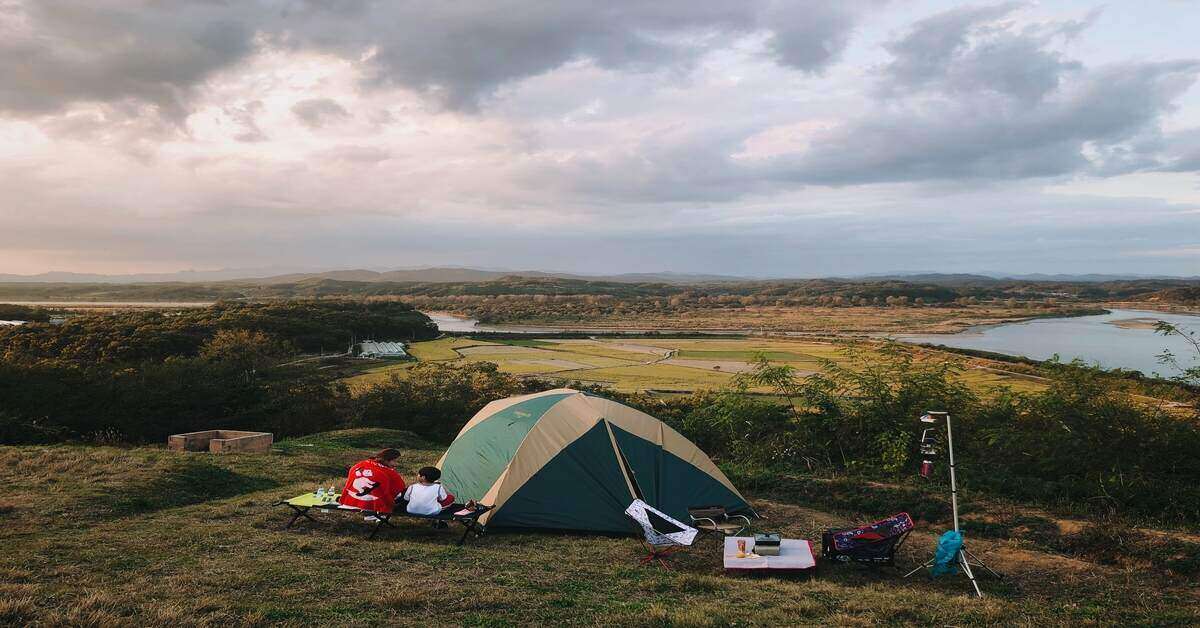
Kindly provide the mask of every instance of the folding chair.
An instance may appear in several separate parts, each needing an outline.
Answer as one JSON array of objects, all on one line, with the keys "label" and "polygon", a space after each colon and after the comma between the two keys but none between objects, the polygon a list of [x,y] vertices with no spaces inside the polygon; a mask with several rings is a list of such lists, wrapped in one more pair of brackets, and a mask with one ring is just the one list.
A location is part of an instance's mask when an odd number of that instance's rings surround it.
[{"label": "folding chair", "polygon": [[902,512],[877,522],[856,528],[826,530],[822,537],[822,554],[825,559],[846,563],[854,562],[895,567],[895,556],[898,550],[914,527],[913,521],[908,514]]},{"label": "folding chair", "polygon": [[648,554],[641,559],[640,564],[646,564],[657,560],[662,567],[670,569],[668,561],[672,552],[692,545],[700,530],[678,521],[650,506],[640,499],[632,502],[625,512],[638,526],[643,537],[642,542]]},{"label": "folding chair", "polygon": [[702,533],[711,534],[720,540],[730,536],[739,536],[744,532],[751,531],[751,521],[744,515],[738,514],[730,515],[723,506],[701,506],[689,508],[688,512],[692,525]]}]

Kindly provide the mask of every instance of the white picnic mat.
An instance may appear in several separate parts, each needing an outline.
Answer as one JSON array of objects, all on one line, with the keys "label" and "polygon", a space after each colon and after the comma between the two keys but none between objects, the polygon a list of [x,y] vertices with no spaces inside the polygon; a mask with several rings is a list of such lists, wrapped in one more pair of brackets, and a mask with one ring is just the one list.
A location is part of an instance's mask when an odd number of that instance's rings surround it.
[{"label": "white picnic mat", "polygon": [[761,556],[757,558],[737,558],[737,540],[746,540],[747,553],[753,552],[754,542],[753,537],[726,537],[723,550],[724,565],[725,569],[781,569],[798,570],[814,568],[816,564],[811,545],[809,541],[800,539],[782,539],[780,545],[780,556]]}]

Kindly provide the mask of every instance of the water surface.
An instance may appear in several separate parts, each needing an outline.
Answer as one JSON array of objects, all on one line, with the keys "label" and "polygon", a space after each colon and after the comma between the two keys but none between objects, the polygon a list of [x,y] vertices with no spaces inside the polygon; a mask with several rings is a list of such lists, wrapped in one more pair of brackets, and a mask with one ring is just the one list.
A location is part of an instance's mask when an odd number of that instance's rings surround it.
[{"label": "water surface", "polygon": [[1070,318],[1039,319],[1025,322],[975,327],[956,334],[904,335],[896,338],[906,342],[937,344],[953,347],[982,350],[1043,360],[1049,359],[1057,354],[1064,362],[1076,358],[1108,368],[1132,369],[1148,374],[1175,374],[1159,363],[1156,356],[1169,348],[1184,366],[1193,366],[1199,363],[1191,347],[1185,339],[1156,334],[1153,329],[1119,327],[1112,322],[1133,319],[1151,319],[1162,320],[1200,333],[1200,316],[1133,310],[1113,309],[1109,314]]}]

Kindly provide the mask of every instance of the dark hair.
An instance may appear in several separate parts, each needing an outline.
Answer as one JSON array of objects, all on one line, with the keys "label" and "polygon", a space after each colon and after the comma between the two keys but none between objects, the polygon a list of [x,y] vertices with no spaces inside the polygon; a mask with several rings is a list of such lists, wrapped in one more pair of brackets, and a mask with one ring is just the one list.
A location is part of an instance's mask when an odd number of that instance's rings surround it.
[{"label": "dark hair", "polygon": [[372,459],[379,462],[389,462],[397,459],[400,455],[399,450],[392,448],[388,448],[382,450],[373,456]]},{"label": "dark hair", "polygon": [[437,467],[427,466],[422,468],[418,471],[418,475],[425,478],[428,482],[435,482],[441,478],[441,472]]}]

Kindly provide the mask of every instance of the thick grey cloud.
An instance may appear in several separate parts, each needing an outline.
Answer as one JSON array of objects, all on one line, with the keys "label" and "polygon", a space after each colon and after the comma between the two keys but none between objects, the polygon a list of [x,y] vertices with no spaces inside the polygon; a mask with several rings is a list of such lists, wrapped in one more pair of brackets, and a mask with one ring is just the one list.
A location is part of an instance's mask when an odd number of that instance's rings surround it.
[{"label": "thick grey cloud", "polygon": [[94,101],[114,103],[130,100],[152,104],[167,117],[180,118],[185,114],[192,89],[215,71],[247,56],[253,49],[254,25],[245,23],[217,2],[154,2],[143,0],[131,2],[54,0],[0,3],[0,112],[35,114],[55,111],[74,101]]},{"label": "thick grey cloud", "polygon": [[202,2],[140,0],[79,2],[72,0],[0,1],[0,111],[29,114],[51,112],[79,100],[109,103],[130,99],[155,104],[163,114],[177,118],[185,114],[192,90],[215,72],[244,60],[260,43],[335,53],[362,66],[372,84],[402,86],[431,95],[452,108],[471,110],[502,84],[552,70],[574,60],[587,59],[604,67],[635,71],[690,63],[713,47],[713,42],[758,30],[772,32],[772,47],[780,63],[807,71],[818,71],[834,61],[847,44],[862,2],[838,3],[759,0],[731,3],[660,0],[656,2],[610,2],[602,0],[494,0],[487,2],[429,2],[422,0],[214,0]]},{"label": "thick grey cloud", "polygon": [[[1089,21],[1048,23],[1020,28],[1004,20],[1015,4],[954,10],[917,22],[907,35],[886,45],[894,59],[884,67],[871,111],[815,138],[809,150],[781,158],[768,165],[779,176],[795,182],[840,185],[871,182],[964,179],[983,181],[1055,176],[1082,173],[1109,176],[1164,167],[1160,123],[1200,74],[1199,60],[1125,63],[1089,68],[1051,49],[1055,38],[1075,36]],[[1190,162],[1178,159],[1171,166],[1177,169]]]},{"label": "thick grey cloud", "polygon": [[1020,2],[955,9],[917,22],[905,36],[884,46],[894,57],[886,68],[881,88],[886,96],[925,91],[972,94],[992,92],[1029,101],[1039,100],[1059,86],[1064,74],[1082,69],[1081,63],[1064,59],[1062,54],[1047,48],[1056,37],[1069,37],[1078,33],[1084,23],[1070,21],[1016,29],[1007,27],[1001,20],[1020,7]]}]

